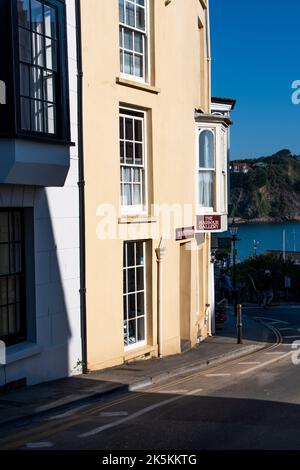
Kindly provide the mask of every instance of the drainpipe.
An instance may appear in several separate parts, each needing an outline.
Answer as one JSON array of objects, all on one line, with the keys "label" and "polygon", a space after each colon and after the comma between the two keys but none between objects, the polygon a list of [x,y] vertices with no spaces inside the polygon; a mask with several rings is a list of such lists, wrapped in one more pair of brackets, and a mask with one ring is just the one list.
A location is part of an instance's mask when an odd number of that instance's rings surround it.
[{"label": "drainpipe", "polygon": [[166,252],[166,249],[163,244],[163,239],[161,236],[160,242],[158,248],[155,249],[157,261],[157,333],[158,355],[161,358],[163,355],[163,262],[164,256]]},{"label": "drainpipe", "polygon": [[86,254],[85,231],[85,190],[84,167],[84,154],[83,131],[83,75],[82,52],[81,10],[81,4],[80,0],[75,0],[76,21],[77,31],[77,84],[78,124],[78,163],[79,179],[78,183],[79,191],[79,222],[80,226],[79,230],[80,248],[80,288],[81,330],[82,352],[82,371],[84,374],[88,372],[87,363],[87,333],[86,310]]}]

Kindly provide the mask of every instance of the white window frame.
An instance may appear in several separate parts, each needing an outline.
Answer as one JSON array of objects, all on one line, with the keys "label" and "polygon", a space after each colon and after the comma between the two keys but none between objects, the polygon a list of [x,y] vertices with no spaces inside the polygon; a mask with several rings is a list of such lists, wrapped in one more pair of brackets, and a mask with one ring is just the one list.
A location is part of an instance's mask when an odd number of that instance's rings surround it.
[{"label": "white window frame", "polygon": [[[119,119],[121,116],[124,120],[124,136],[123,140],[119,135],[119,148],[121,141],[126,142],[125,135],[125,119],[130,118],[136,120],[140,120],[142,123],[142,150],[143,164],[141,165],[122,163],[120,151],[119,149],[120,165],[120,197],[121,213],[125,215],[146,215],[148,210],[148,198],[147,175],[147,146],[146,131],[147,125],[146,116],[146,112],[131,108],[120,107],[119,112]],[[123,183],[122,180],[122,168],[131,168],[131,172],[134,169],[141,169],[141,204],[137,205],[123,205],[122,202],[123,197],[122,188]],[[135,157],[135,143],[140,143],[140,141],[135,141],[133,134],[133,160]],[[135,116],[134,113],[138,113],[142,116],[140,117]],[[127,111],[127,113],[122,112],[122,110]],[[131,111],[134,115],[129,115]],[[125,146],[124,144],[124,156],[125,154]],[[129,184],[133,187],[133,183]],[[133,133],[134,131],[134,125],[133,127]]]},{"label": "white window frame", "polygon": [[[201,214],[202,213],[214,213],[216,208],[216,195],[217,187],[216,189],[217,175],[217,156],[216,133],[216,129],[213,127],[197,127],[196,137],[197,141],[196,150],[197,148],[196,167],[196,201],[197,213]],[[200,167],[200,136],[203,131],[208,131],[213,134],[214,148],[214,168],[204,168]],[[199,200],[200,195],[199,192],[199,177],[200,171],[203,172],[207,171],[208,172],[213,172],[213,205],[208,207],[200,205]]]},{"label": "white window frame", "polygon": [[[122,78],[142,83],[149,83],[150,69],[149,39],[149,0],[145,0],[145,4],[144,7],[140,5],[138,6],[145,9],[145,30],[135,27],[126,24],[126,3],[133,5],[135,10],[135,19],[136,17],[136,7],[137,5],[135,0],[124,0],[124,15],[125,23],[119,21],[119,35],[123,34],[122,35],[122,42],[124,47],[121,47],[120,38],[119,39],[119,47],[120,55],[122,51],[126,51],[132,54],[139,55],[143,55],[143,75],[144,76],[140,77],[134,74],[128,74],[124,72],[124,53],[122,53],[122,68],[120,62],[120,74],[121,78]],[[143,38],[143,53],[134,52],[134,50],[125,49],[124,32],[124,29],[127,29],[134,33],[142,34]],[[133,59],[133,70],[134,68],[134,61]]]},{"label": "white window frame", "polygon": [[[144,318],[144,340],[138,341],[128,345],[126,345],[124,340],[124,350],[126,352],[141,347],[146,346],[147,342],[147,323],[148,317],[146,308],[147,304],[146,300],[147,298],[146,270],[147,267],[146,262],[146,241],[142,240],[137,240],[133,241],[124,241],[125,256],[126,258],[125,263],[125,267],[123,261],[123,275],[130,269],[135,269],[135,285],[137,289],[137,268],[143,268],[143,277],[144,289],[131,292],[128,291],[128,277],[126,274],[126,293],[123,289],[123,300],[130,295],[135,295],[136,316],[129,320],[128,311],[128,302],[126,302],[126,321],[124,318],[124,300],[123,303],[123,328],[124,338],[125,340],[125,323],[128,332],[129,330],[129,321],[135,320],[136,324],[136,340],[137,338],[138,328],[137,324],[138,324],[137,320],[140,318]],[[136,244],[141,243],[143,247],[143,264],[136,264],[129,267],[128,264],[127,252],[126,245],[129,243],[134,243],[135,248],[134,249],[135,263],[136,261]],[[143,293],[144,295],[144,314],[139,316],[137,314],[137,295]]]}]

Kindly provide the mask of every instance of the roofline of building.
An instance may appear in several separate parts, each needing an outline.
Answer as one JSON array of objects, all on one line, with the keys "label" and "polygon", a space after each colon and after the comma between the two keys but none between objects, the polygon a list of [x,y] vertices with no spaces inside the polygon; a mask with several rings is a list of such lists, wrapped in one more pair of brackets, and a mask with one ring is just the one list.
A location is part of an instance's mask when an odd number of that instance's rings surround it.
[{"label": "roofline of building", "polygon": [[232,98],[218,97],[212,97],[211,100],[212,103],[221,104],[230,105],[232,110],[235,108],[236,102],[237,100]]}]

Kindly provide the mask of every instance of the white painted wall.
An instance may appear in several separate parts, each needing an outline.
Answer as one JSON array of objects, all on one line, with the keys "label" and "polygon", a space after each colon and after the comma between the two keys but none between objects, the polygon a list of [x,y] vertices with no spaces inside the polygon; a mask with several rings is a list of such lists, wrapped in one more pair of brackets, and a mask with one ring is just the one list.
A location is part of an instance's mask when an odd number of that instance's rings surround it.
[{"label": "white painted wall", "polygon": [[[81,359],[80,301],[79,240],[78,172],[77,129],[77,85],[75,0],[66,0],[68,36],[70,96],[71,139],[76,145],[70,149],[71,157],[70,168],[65,185],[61,188],[46,188],[0,185],[0,207],[33,207],[34,221],[35,295],[36,310],[32,312],[36,317],[36,342],[29,342],[7,348],[6,382],[10,382],[27,376],[28,384],[34,384],[79,373],[81,368],[75,366]],[[4,384],[5,376],[3,369],[0,364],[0,386]]]}]

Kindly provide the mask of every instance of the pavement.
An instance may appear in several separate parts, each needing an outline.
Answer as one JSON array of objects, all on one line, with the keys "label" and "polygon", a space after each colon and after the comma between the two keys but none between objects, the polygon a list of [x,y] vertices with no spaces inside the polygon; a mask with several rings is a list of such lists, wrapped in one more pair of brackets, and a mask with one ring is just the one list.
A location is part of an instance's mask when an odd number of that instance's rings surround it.
[{"label": "pavement", "polygon": [[230,312],[228,318],[216,335],[209,338],[192,349],[181,354],[158,359],[151,359],[133,362],[112,368],[83,375],[79,375],[13,391],[0,395],[0,429],[10,425],[26,424],[32,422],[41,417],[70,410],[83,405],[99,401],[110,395],[133,391],[188,372],[202,370],[212,365],[219,364],[246,355],[264,348],[268,343],[272,343],[276,340],[270,329],[258,322],[245,315],[243,319],[243,344],[237,344],[236,337],[236,319]]}]

